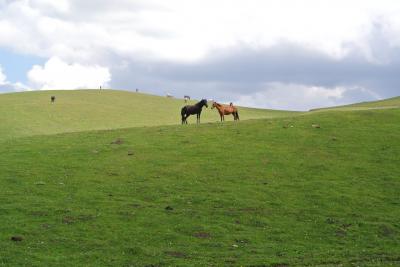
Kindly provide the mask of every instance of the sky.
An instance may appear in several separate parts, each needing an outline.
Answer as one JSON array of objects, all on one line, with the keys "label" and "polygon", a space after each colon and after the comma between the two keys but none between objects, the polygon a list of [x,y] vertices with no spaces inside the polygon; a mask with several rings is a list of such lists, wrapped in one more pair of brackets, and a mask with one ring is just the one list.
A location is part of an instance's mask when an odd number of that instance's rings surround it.
[{"label": "sky", "polygon": [[184,0],[0,0],[0,92],[8,92],[34,90],[96,88],[100,87],[144,92],[161,95],[170,94],[180,98],[185,94],[198,99],[204,98],[246,106],[278,109],[301,110],[387,98],[400,95],[400,0],[378,0]]}]

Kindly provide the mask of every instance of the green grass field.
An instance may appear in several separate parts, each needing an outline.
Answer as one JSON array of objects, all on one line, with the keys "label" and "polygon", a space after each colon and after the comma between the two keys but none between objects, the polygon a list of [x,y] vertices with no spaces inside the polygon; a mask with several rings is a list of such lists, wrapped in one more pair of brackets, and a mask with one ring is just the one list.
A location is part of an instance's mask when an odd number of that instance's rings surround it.
[{"label": "green grass field", "polygon": [[[10,128],[2,127],[0,144],[0,266],[323,266],[400,266],[400,109],[331,110],[323,112],[293,113],[245,109],[242,114],[254,114],[253,120],[195,125],[170,125],[109,130],[95,130],[97,125],[90,120],[72,121],[73,109],[61,101],[47,108],[49,92],[35,93],[0,95],[0,101],[10,107],[22,97],[38,110],[56,109],[66,125],[50,125],[41,133],[36,127],[46,127],[36,113],[29,129],[13,127],[12,117],[19,126],[25,114],[21,107],[4,116]],[[160,121],[155,117],[152,122],[116,118],[112,126],[111,108],[99,97],[95,103],[105,111],[109,127],[147,126],[158,124],[176,124],[175,114]],[[143,107],[146,98],[170,104],[170,110],[180,107],[182,101],[139,95]],[[219,116],[209,111],[203,121],[217,121]],[[125,92],[102,92],[123,100]],[[132,99],[118,109],[117,115],[130,108]],[[22,241],[12,241],[12,237],[20,237]],[[73,92],[75,102],[80,92]],[[52,134],[63,131],[75,133]],[[83,91],[88,95],[99,93]],[[79,105],[82,110],[87,103]]]}]

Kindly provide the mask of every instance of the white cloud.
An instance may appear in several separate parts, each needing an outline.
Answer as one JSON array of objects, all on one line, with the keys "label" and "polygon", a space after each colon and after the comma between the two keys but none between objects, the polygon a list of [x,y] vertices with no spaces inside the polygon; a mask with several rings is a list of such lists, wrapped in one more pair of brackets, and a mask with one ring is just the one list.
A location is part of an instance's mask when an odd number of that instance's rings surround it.
[{"label": "white cloud", "polygon": [[201,1],[193,0],[138,0],[134,1],[120,0],[110,1],[46,0],[33,0],[31,1],[9,1],[0,11],[0,43],[21,52],[49,57],[57,56],[65,60],[86,61],[94,61],[105,51],[133,59],[147,57],[177,61],[193,61],[204,57],[211,50],[242,44],[256,48],[263,48],[273,45],[282,40],[298,43],[326,52],[333,56],[342,56],[346,51],[342,43],[351,42],[363,44],[363,33],[369,30],[371,19],[378,17],[383,17],[394,26],[391,33],[393,40],[398,40],[400,25],[400,3],[396,0],[355,0],[351,1],[311,0],[304,1],[282,0],[205,0]]},{"label": "white cloud", "polygon": [[109,81],[111,80],[111,75],[108,68],[102,67],[96,65],[90,66],[91,65],[69,64],[56,57],[53,57],[47,61],[44,66],[35,65],[28,73],[29,82],[34,88],[43,89],[41,90],[58,89],[99,88],[99,86],[107,86]]},{"label": "white cloud", "polygon": [[368,99],[379,99],[379,96],[364,88],[354,87],[338,87],[330,88],[314,86],[307,86],[295,84],[267,83],[262,91],[252,94],[239,96],[235,103],[238,105],[272,109],[295,110],[308,110],[313,108],[326,107],[354,103],[353,95],[357,95]]},{"label": "white cloud", "polygon": [[31,0],[30,3],[32,7],[44,10],[53,11],[61,13],[66,13],[69,11],[70,7],[69,1],[67,0],[56,0],[58,1],[50,0]]},{"label": "white cloud", "polygon": [[0,67],[0,85],[4,85],[6,82],[6,76],[3,72],[3,70],[1,66]]}]

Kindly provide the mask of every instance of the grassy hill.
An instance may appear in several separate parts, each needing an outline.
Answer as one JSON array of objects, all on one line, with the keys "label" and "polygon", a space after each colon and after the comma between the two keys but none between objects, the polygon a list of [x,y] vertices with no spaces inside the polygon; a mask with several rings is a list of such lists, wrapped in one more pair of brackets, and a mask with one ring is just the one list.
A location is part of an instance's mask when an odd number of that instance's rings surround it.
[{"label": "grassy hill", "polygon": [[[0,266],[400,266],[400,138],[400,109],[383,109],[379,110],[318,112],[303,116],[245,121],[238,123],[145,127],[107,131],[94,131],[2,140],[0,148]],[[23,241],[12,241],[10,237],[21,237]],[[311,127],[319,123],[320,128]]]},{"label": "grassy hill", "polygon": [[[181,126],[178,112],[184,101],[141,94],[118,91],[81,91],[32,92],[0,95],[0,247],[0,266],[326,266],[400,266],[400,137],[400,108],[395,108],[400,98],[319,112],[298,113],[240,108],[240,114],[244,121]],[[219,121],[217,113],[208,109],[203,115],[203,122]],[[52,105],[49,100],[54,93],[58,101]]]},{"label": "grassy hill", "polygon": [[[180,124],[180,110],[185,103],[180,99],[172,99],[152,95],[112,90],[77,90],[75,91],[41,91],[6,94],[0,94],[0,139],[25,136],[94,130],[163,125]],[[239,108],[241,120],[277,117],[296,113],[292,112],[245,108]],[[219,121],[217,110],[203,109],[202,122],[212,122]],[[51,95],[56,95],[56,103],[50,104]],[[196,122],[195,117],[189,117],[189,123]],[[226,120],[233,120],[230,115]]]},{"label": "grassy hill", "polygon": [[348,110],[346,111],[353,110],[357,110],[374,109],[395,108],[400,108],[400,97],[395,97],[391,98],[377,101],[364,102],[347,105],[341,106],[331,107],[318,109],[314,109],[313,111],[317,111],[338,110]]}]

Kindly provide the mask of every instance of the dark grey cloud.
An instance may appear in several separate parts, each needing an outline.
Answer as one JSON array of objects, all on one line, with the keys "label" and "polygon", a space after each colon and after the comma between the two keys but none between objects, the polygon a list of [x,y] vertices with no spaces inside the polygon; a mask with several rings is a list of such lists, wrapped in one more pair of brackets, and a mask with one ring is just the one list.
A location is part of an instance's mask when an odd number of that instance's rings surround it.
[{"label": "dark grey cloud", "polygon": [[[350,88],[340,96],[338,104],[384,98],[400,95],[400,47],[391,45],[389,41],[391,37],[384,22],[375,21],[371,30],[365,39],[365,46],[369,49],[367,54],[361,50],[359,45],[352,43],[344,43],[343,47],[347,52],[345,56],[337,58],[312,48],[289,42],[281,42],[271,47],[262,49],[256,49],[243,45],[228,49],[211,51],[203,60],[193,63],[152,62],[143,60],[131,60],[123,68],[112,66],[112,86],[119,88],[141,88],[146,91],[161,94],[167,92],[180,96],[184,94],[191,94],[198,98],[207,97],[227,100],[232,98],[264,92],[270,89],[270,84],[274,84],[273,89],[277,91],[276,84],[293,84],[312,87],[320,87],[334,90],[339,87]],[[281,91],[287,94],[290,90],[286,89]]]}]

